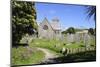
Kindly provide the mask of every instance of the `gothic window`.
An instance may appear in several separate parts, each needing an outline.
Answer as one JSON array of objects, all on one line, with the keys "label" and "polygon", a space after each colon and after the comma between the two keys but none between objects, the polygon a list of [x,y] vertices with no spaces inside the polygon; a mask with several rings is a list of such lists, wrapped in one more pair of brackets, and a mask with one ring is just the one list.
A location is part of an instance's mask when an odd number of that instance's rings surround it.
[{"label": "gothic window", "polygon": [[48,28],[47,24],[46,26],[45,24],[43,27],[44,30],[47,30]]}]

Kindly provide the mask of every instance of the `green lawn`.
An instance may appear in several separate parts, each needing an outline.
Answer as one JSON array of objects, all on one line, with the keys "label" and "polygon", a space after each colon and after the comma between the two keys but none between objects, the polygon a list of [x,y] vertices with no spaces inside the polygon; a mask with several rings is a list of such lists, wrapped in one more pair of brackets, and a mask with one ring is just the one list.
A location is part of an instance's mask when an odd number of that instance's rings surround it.
[{"label": "green lawn", "polygon": [[11,61],[12,59],[12,65],[21,65],[34,64],[40,63],[43,59],[45,54],[41,51],[37,50],[34,48],[29,48],[32,50],[30,50],[25,47],[20,47],[16,48],[12,48],[12,56]]},{"label": "green lawn", "polygon": [[[58,52],[61,49],[62,46],[61,44],[61,42],[55,40],[46,40],[46,39],[36,39],[31,42],[30,46],[42,47],[42,48],[46,48]],[[57,46],[56,46],[57,45]],[[57,47],[57,48],[56,48]]]},{"label": "green lawn", "polygon": [[60,61],[60,63],[66,63],[79,62],[83,62],[96,61],[96,51],[94,50],[92,51],[81,52],[74,54],[68,54],[67,56],[63,56],[55,58],[54,60],[56,61]]},{"label": "green lawn", "polygon": [[62,44],[66,44],[65,47],[68,48],[77,48],[84,47],[83,44],[84,43],[66,43],[62,41],[51,39],[53,40],[40,39],[36,39],[34,40],[30,43],[30,47],[31,46],[35,47],[33,46],[38,47],[40,47],[49,49],[53,51],[58,52],[62,49],[64,45]]},{"label": "green lawn", "polygon": [[[72,42],[74,43],[68,43],[63,41],[57,40],[51,39],[53,40],[41,39],[36,39],[32,40],[33,41],[29,44],[28,48],[29,46],[30,50],[25,47],[21,47],[21,46],[17,48],[12,48],[12,56],[11,61],[12,59],[12,65],[23,65],[27,64],[25,65],[30,64],[39,64],[44,58],[45,54],[41,51],[38,50],[34,47],[38,47],[45,48],[51,50],[51,53],[58,54],[59,56],[63,56],[62,55],[60,52],[62,49],[64,45],[65,47],[68,48],[79,48],[84,47],[84,46],[83,42],[78,43]],[[94,41],[91,41],[92,44],[94,44]],[[63,44],[67,44],[65,45]]]}]

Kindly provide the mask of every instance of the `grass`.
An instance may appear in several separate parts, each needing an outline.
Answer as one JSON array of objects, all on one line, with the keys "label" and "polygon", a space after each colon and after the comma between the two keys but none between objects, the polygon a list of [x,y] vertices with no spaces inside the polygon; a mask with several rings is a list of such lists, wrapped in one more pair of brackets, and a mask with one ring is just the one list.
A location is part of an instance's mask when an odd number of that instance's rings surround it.
[{"label": "grass", "polygon": [[[16,48],[12,48],[12,60],[11,58],[12,62],[12,65],[22,65],[33,64],[37,64],[41,63],[41,62],[44,58],[45,54],[41,51],[35,49],[37,48],[34,47],[38,47],[45,48],[51,50],[51,54],[52,53],[59,55],[60,58],[62,55],[60,52],[64,46],[67,48],[78,48],[85,47],[83,43],[84,42],[76,43],[77,42],[68,43],[64,41],[55,40],[55,39],[50,40],[44,39],[35,39],[33,40],[32,41],[29,45],[28,48],[29,46],[30,50],[25,47],[19,46],[21,47]],[[76,54],[67,56],[68,57],[71,59],[73,59],[73,56],[75,58],[79,58],[79,59],[83,57],[86,58],[88,57],[89,58],[88,56],[91,56],[90,59],[92,56],[91,55],[91,54],[90,54],[86,56],[82,55],[85,53],[78,53],[80,54]],[[91,40],[91,45],[94,45],[95,43],[94,39],[92,42]],[[89,52],[88,53],[86,52],[85,54],[88,54]],[[93,54],[95,55],[96,54],[92,53]],[[64,56],[63,58],[65,59]],[[95,58],[94,56],[93,58]],[[79,56],[81,57],[78,57]]]},{"label": "grass", "polygon": [[[74,54],[69,54],[66,56],[59,57],[52,59],[56,61],[57,61],[57,62],[57,63],[66,63],[79,62],[83,62],[92,61],[96,61],[96,51],[87,51],[85,52],[81,52]],[[59,62],[58,61],[61,61]]]},{"label": "grass", "polygon": [[61,48],[62,47],[61,42],[55,40],[51,40],[41,39],[36,39],[32,41],[30,45],[33,46],[45,48],[49,49],[53,51],[59,52],[59,51]]},{"label": "grass", "polygon": [[49,49],[58,53],[61,51],[64,45],[62,44],[66,44],[65,47],[68,48],[77,48],[84,47],[83,43],[74,43],[76,42],[70,43],[66,43],[62,41],[51,39],[53,40],[40,39],[36,39],[34,40],[30,43],[30,47],[31,46],[35,47],[33,46],[38,47],[40,47]]},{"label": "grass", "polygon": [[70,45],[66,45],[66,48],[76,48],[85,47],[83,43],[79,42],[81,43],[70,43]]},{"label": "grass", "polygon": [[12,56],[11,61],[12,59],[12,65],[21,65],[34,64],[40,63],[43,59],[45,54],[41,51],[37,50],[34,48],[29,48],[32,50],[30,50],[25,47],[20,47],[16,48],[12,48]]},{"label": "grass", "polygon": [[95,39],[91,39],[90,44],[90,46],[96,46],[96,40]]}]

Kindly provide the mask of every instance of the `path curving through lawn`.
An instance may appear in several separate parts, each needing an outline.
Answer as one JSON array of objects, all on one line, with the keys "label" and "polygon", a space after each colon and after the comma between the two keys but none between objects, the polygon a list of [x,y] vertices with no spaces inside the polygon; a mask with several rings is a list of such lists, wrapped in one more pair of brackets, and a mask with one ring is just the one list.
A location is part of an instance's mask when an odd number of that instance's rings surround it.
[{"label": "path curving through lawn", "polygon": [[45,53],[45,57],[43,61],[42,60],[43,63],[50,62],[55,62],[52,60],[50,60],[59,56],[56,54],[55,54],[49,50],[45,48],[41,48],[37,47],[37,49],[43,51]]}]

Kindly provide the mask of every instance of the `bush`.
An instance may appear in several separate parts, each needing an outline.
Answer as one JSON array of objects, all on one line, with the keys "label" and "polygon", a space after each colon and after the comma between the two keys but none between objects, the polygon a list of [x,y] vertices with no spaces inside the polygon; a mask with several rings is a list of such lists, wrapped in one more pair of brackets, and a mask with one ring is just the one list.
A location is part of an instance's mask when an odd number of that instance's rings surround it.
[{"label": "bush", "polygon": [[71,27],[67,29],[67,33],[71,34],[75,34],[75,29],[72,27]]}]

